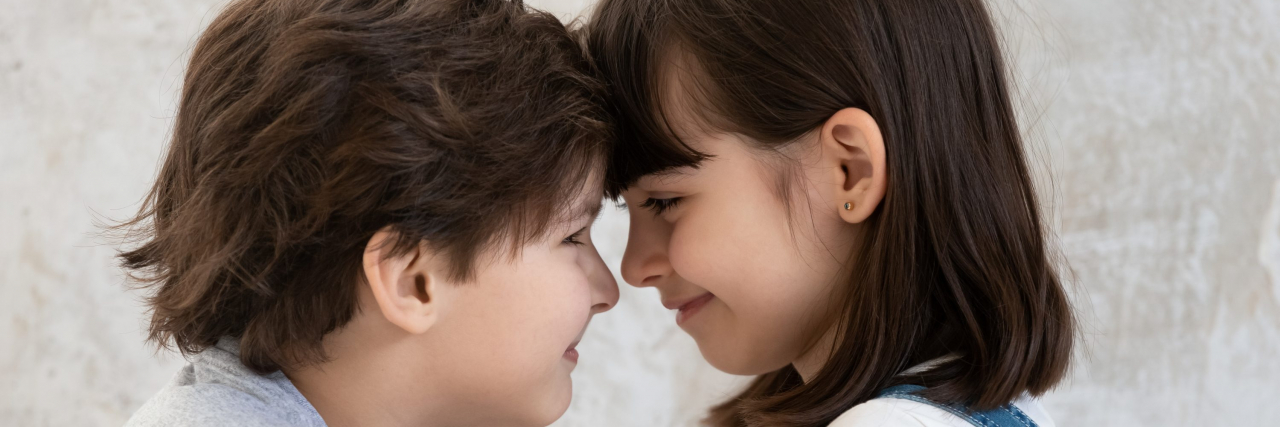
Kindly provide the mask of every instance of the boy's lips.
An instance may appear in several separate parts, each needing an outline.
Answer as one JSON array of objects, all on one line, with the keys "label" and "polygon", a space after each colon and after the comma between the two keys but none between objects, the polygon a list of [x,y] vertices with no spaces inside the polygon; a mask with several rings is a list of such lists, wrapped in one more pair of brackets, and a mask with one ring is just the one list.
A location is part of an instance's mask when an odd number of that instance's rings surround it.
[{"label": "boy's lips", "polygon": [[707,292],[703,294],[695,297],[679,300],[664,300],[663,304],[667,309],[678,310],[676,318],[677,325],[681,324],[699,312],[699,310],[715,297],[713,293]]},{"label": "boy's lips", "polygon": [[[565,351],[562,356],[564,358],[574,363],[578,363],[579,354],[575,347],[581,342],[586,330],[587,325],[584,325],[583,329],[575,339]],[[589,325],[589,318],[588,323]]]},{"label": "boy's lips", "polygon": [[579,358],[579,354],[575,347],[571,347],[565,351],[562,357],[570,361],[570,362],[577,363]]}]

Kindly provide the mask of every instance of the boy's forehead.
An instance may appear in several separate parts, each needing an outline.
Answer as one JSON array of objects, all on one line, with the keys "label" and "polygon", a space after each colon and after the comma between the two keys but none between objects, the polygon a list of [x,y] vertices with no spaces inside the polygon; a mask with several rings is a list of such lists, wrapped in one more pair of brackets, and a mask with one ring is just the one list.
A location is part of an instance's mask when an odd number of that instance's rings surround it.
[{"label": "boy's forehead", "polygon": [[[586,218],[594,218],[601,212],[604,197],[603,182],[598,182],[598,179],[593,179],[586,184],[576,196],[571,206],[567,221],[574,222]],[[593,174],[593,178],[597,175]]]},{"label": "boy's forehead", "polygon": [[603,203],[603,196],[595,198],[590,201],[582,203],[575,209],[574,221],[586,218],[594,218],[598,216],[602,209]]}]

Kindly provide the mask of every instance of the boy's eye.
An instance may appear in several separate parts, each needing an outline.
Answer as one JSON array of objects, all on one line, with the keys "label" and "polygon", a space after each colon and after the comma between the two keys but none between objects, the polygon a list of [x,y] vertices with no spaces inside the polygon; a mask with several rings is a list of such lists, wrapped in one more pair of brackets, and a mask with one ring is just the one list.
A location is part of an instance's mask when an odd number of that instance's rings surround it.
[{"label": "boy's eye", "polygon": [[580,240],[587,230],[588,229],[584,227],[571,235],[565,238],[561,243],[576,245],[581,245],[585,244]]},{"label": "boy's eye", "polygon": [[650,198],[643,202],[640,206],[654,211],[655,215],[660,215],[666,211],[676,206],[683,198],[675,197],[677,198],[661,199]]}]

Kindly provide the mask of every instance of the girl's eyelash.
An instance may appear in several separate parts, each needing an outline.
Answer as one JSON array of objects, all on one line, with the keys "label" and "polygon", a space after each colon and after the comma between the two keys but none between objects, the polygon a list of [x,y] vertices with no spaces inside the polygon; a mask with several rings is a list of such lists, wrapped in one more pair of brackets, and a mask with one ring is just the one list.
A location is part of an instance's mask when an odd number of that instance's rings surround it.
[{"label": "girl's eyelash", "polygon": [[561,243],[576,245],[583,245],[584,243],[580,240],[583,234],[586,232],[587,228],[584,227],[571,235],[565,238]]},{"label": "girl's eyelash", "polygon": [[655,215],[660,215],[666,211],[676,206],[683,198],[675,197],[677,198],[663,199],[658,199],[650,198],[643,202],[640,206],[654,211]]}]

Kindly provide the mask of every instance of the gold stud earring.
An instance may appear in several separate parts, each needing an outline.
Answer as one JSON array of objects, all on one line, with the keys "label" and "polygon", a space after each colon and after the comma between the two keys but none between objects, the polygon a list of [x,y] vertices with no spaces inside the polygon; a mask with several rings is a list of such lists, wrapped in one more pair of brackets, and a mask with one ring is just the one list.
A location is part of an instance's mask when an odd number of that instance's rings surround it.
[{"label": "gold stud earring", "polygon": [[846,202],[844,205],[844,209],[847,210],[852,210],[853,208],[853,204],[850,202]]}]

